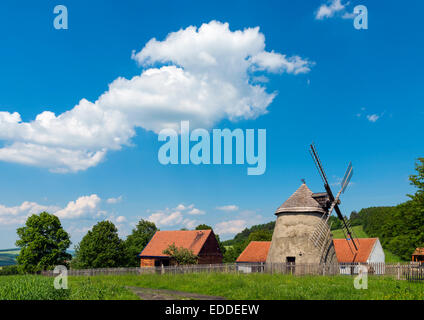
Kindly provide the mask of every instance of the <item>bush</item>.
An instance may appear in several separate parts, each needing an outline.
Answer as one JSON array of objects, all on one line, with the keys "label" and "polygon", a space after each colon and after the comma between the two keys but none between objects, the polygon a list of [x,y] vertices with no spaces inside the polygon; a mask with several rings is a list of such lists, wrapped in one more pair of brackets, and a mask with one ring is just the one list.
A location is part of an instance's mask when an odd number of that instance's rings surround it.
[{"label": "bush", "polygon": [[5,266],[1,268],[0,269],[0,276],[5,275],[16,275],[21,274],[21,273],[17,265],[13,265],[9,266]]}]

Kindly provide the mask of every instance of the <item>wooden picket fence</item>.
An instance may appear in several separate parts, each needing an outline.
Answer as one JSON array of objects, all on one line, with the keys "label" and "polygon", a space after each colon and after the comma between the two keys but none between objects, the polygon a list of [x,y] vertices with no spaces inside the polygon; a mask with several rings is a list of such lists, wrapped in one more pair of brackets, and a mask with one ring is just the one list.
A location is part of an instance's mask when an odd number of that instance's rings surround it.
[{"label": "wooden picket fence", "polygon": [[[384,276],[388,276],[393,277],[399,280],[420,281],[424,281],[424,265],[409,263],[388,264],[384,263],[356,264],[307,264],[273,263],[237,263],[235,264],[204,264],[181,266],[168,266],[158,267],[114,268],[84,269],[71,269],[67,271],[69,276],[117,275],[132,274],[136,275],[151,274],[176,274],[199,273],[258,273],[281,274],[290,274],[295,276],[316,275],[321,275],[325,276],[332,275],[356,275],[365,269],[369,275]],[[46,276],[56,276],[53,270],[41,272]]]}]

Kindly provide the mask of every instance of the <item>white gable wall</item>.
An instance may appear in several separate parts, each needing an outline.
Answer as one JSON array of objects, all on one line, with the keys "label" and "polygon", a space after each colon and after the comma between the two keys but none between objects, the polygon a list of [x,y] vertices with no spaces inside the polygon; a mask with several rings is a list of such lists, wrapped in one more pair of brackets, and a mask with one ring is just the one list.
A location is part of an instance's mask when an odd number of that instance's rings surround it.
[{"label": "white gable wall", "polygon": [[378,238],[377,239],[371,252],[368,258],[367,262],[370,263],[384,263],[385,261],[385,255],[382,247],[380,242]]}]

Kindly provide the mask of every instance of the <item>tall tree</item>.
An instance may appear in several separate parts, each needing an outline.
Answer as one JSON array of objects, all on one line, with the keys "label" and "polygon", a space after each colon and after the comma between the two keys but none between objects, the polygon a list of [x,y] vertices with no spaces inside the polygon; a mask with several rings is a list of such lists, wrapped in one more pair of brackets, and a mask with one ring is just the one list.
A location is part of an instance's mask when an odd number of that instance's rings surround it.
[{"label": "tall tree", "polygon": [[69,234],[64,230],[58,217],[43,211],[38,215],[34,214],[27,219],[25,226],[17,229],[19,240],[16,241],[16,245],[21,248],[20,252],[17,258],[19,269],[24,272],[34,272],[43,270],[52,269],[58,265],[66,265],[67,261],[73,257],[65,251],[69,248],[71,243]]},{"label": "tall tree", "polygon": [[131,234],[127,238],[124,243],[126,264],[129,267],[135,267],[139,265],[140,261],[139,255],[141,252],[151,239],[158,229],[154,223],[142,219],[138,222],[137,227],[133,229]]},{"label": "tall tree", "polygon": [[419,158],[416,160],[418,160],[415,165],[415,170],[418,172],[415,174],[410,176],[409,178],[411,185],[413,185],[418,189],[415,194],[416,195],[410,195],[411,199],[419,201],[423,206],[424,204],[424,158]]},{"label": "tall tree", "polygon": [[112,222],[108,221],[101,221],[94,226],[83,238],[76,248],[76,263],[71,266],[77,268],[96,268],[119,267],[125,264],[125,258],[123,242],[118,235],[118,230]]}]

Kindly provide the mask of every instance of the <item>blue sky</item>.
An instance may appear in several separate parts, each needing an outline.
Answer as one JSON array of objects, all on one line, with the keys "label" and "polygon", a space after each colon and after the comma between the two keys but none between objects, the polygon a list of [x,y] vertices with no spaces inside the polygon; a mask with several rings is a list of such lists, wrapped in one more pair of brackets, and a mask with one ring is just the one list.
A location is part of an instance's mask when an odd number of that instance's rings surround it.
[{"label": "blue sky", "polygon": [[[275,220],[274,210],[300,186],[303,177],[315,193],[324,189],[308,152],[308,145],[314,140],[334,188],[351,160],[354,166],[352,184],[341,200],[344,214],[367,206],[394,205],[407,200],[406,194],[413,192],[407,177],[414,172],[414,160],[423,155],[424,85],[422,1],[410,1],[401,5],[394,1],[341,1],[336,11],[329,0],[311,1],[165,1],[158,3],[149,1],[67,1],[59,3],[52,1],[4,1],[0,3],[0,142],[0,248],[14,247],[17,229],[31,212],[46,210],[57,213],[76,244],[91,226],[101,219],[109,219],[116,223],[123,238],[140,218],[155,220],[161,229],[178,229],[204,223],[211,224],[224,240],[246,227]],[[180,120],[190,120],[195,128],[267,129],[267,170],[262,176],[247,176],[247,165],[161,165],[156,157],[160,147],[156,134],[165,124],[176,125]],[[357,3],[368,7],[368,30],[356,30],[349,15]],[[68,7],[69,30],[55,30],[53,9],[58,3]],[[240,54],[257,54],[248,69],[243,69]],[[252,89],[255,85],[264,88],[264,94],[256,96]],[[331,12],[317,19],[322,4]],[[204,103],[197,101],[202,89],[208,96]],[[165,40],[168,34],[179,31],[173,42]],[[277,93],[270,103],[265,102],[273,93]]]}]

